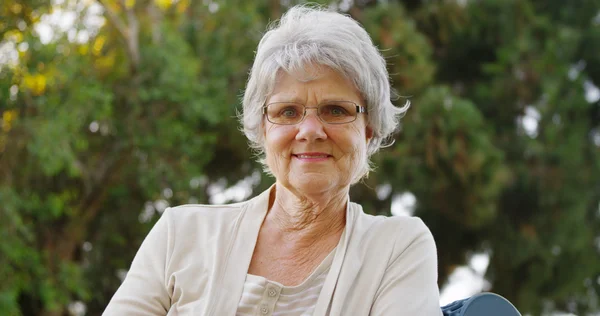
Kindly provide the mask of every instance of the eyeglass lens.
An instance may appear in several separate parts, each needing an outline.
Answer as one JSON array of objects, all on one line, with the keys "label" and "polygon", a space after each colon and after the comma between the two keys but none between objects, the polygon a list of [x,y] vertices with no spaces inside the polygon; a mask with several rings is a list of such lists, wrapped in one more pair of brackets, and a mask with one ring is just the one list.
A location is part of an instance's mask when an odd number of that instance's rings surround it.
[{"label": "eyeglass lens", "polygon": [[[343,101],[338,101],[334,102],[329,102],[324,104],[320,104],[317,109],[317,116],[324,122],[334,124],[348,123],[354,121],[357,116],[357,106],[353,102]],[[273,123],[287,125],[296,124],[303,120],[305,113],[305,109],[307,110],[315,107],[306,107],[302,104],[287,102],[275,102],[267,105],[267,110],[266,112],[268,120]]]}]

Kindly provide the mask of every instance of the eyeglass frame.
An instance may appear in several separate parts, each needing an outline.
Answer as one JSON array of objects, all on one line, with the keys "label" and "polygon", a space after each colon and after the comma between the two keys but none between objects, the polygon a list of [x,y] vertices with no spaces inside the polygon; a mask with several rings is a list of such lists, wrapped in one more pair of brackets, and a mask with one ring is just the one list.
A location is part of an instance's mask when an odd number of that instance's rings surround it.
[{"label": "eyeglass frame", "polygon": [[[316,109],[317,111],[316,115],[319,120],[320,121],[325,124],[336,125],[341,125],[350,123],[354,122],[358,118],[358,114],[363,113],[368,113],[366,107],[359,105],[352,101],[344,100],[329,100],[312,107],[308,107],[304,104],[297,102],[290,101],[272,102],[267,104],[262,107],[262,112],[265,116],[268,122],[278,125],[296,125],[301,123],[305,120],[306,116],[307,109]],[[337,123],[327,122],[323,120],[319,114],[319,109],[322,105],[326,105],[334,102],[345,102],[354,104],[356,108],[356,115],[352,121]],[[298,122],[291,124],[285,124],[273,122],[269,119],[267,112],[267,107],[272,104],[280,104],[283,103],[287,103],[299,105],[302,105],[304,109],[302,118]]]}]

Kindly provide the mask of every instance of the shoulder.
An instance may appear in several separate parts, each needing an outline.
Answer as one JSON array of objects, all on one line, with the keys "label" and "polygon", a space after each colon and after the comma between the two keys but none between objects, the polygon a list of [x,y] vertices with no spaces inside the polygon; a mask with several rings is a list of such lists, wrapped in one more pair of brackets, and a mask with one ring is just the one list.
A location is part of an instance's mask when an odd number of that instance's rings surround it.
[{"label": "shoulder", "polygon": [[178,226],[193,223],[213,223],[216,221],[227,221],[238,217],[243,211],[247,205],[247,201],[241,203],[218,205],[190,204],[186,204],[167,208],[163,215],[170,223]]},{"label": "shoulder", "polygon": [[434,239],[432,233],[423,221],[417,217],[400,216],[398,217],[389,217],[388,219],[389,225],[396,228],[394,236],[394,248],[393,250],[394,256],[398,257],[404,255],[410,255],[437,258],[437,251]]},{"label": "shoulder", "polygon": [[239,202],[240,203],[218,205],[200,204],[185,204],[167,208],[173,214],[177,214],[180,216],[194,216],[201,215],[212,216],[217,215],[223,213],[234,212],[242,210],[249,201]]},{"label": "shoulder", "polygon": [[357,216],[357,227],[370,230],[377,233],[379,235],[386,235],[388,240],[392,236],[396,236],[403,239],[410,238],[411,236],[416,237],[420,235],[431,235],[430,231],[423,221],[420,218],[411,216],[387,216],[379,215],[375,216],[364,213],[360,205],[353,203]]},{"label": "shoulder", "polygon": [[410,248],[421,248],[420,250],[431,253],[436,253],[435,241],[431,232],[424,222],[419,217],[405,216],[376,216],[365,214],[359,206],[359,209],[356,222],[356,229],[362,237],[373,241],[373,243],[388,248],[392,257],[398,256]]},{"label": "shoulder", "polygon": [[153,228],[164,242],[167,244],[168,254],[168,258],[179,258],[176,260],[183,260],[189,256],[196,256],[201,252],[205,257],[204,251],[227,244],[237,228],[246,207],[247,203],[237,203],[239,204],[217,205],[211,205],[191,204],[183,205],[167,208]]}]

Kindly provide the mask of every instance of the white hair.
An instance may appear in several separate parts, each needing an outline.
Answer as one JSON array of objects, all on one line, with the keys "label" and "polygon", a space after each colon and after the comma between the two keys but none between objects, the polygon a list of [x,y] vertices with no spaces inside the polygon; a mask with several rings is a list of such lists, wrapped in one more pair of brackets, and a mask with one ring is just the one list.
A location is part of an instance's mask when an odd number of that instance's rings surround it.
[{"label": "white hair", "polygon": [[[368,34],[357,21],[348,16],[316,6],[298,5],[288,10],[279,21],[271,24],[259,43],[254,62],[243,98],[243,112],[240,119],[243,126],[243,131],[261,158],[264,153],[264,127],[262,110],[267,98],[272,92],[279,72],[296,73],[306,70],[309,65],[316,65],[328,67],[345,77],[354,84],[366,104],[367,112],[367,125],[373,130],[373,136],[367,147],[368,157],[390,143],[391,136],[398,126],[400,117],[407,111],[409,102],[402,107],[395,107],[391,101],[392,93],[385,61]],[[361,176],[366,175],[370,169],[369,159],[365,159],[365,171]]]}]

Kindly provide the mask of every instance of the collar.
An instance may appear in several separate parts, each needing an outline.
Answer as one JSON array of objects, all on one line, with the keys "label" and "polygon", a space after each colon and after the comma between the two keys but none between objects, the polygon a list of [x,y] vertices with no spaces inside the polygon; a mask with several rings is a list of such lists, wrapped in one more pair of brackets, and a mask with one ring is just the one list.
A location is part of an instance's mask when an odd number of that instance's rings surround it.
[{"label": "collar", "polygon": [[[242,293],[245,280],[261,226],[268,211],[269,198],[275,184],[256,197],[243,203],[241,212],[236,221],[232,232],[233,236],[225,251],[225,264],[217,268],[215,280],[216,290],[209,301],[211,305],[208,315],[235,315]],[[358,214],[358,210],[355,204],[350,202],[349,197],[346,209],[346,225],[336,248],[332,264],[316,304],[313,316],[323,316],[327,315],[342,266],[346,255],[347,249]]]}]

